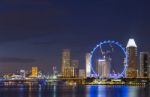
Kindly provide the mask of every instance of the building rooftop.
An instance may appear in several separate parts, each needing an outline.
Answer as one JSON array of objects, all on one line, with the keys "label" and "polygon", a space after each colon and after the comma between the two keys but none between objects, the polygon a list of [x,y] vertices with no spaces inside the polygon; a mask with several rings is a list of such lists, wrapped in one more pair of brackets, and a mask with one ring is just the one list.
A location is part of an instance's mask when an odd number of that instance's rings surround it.
[{"label": "building rooftop", "polygon": [[129,39],[129,40],[127,44],[127,48],[130,47],[137,47],[137,46],[134,39],[133,38]]}]

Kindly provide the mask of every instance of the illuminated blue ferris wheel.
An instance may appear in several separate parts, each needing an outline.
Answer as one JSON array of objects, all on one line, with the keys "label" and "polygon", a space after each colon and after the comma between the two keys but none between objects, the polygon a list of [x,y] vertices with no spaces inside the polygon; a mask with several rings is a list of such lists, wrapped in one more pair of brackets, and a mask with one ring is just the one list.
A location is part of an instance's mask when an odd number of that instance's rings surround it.
[{"label": "illuminated blue ferris wheel", "polygon": [[93,49],[90,54],[91,54],[90,59],[91,70],[91,74],[95,75],[96,77],[98,74],[95,69],[94,66],[97,64],[93,63],[94,57],[94,55],[98,49],[99,51],[100,49],[101,57],[105,58],[106,57],[106,53],[103,49],[104,44],[105,45],[107,45],[111,48],[114,49],[113,46],[116,46],[118,49],[119,47],[119,49],[123,56],[122,56],[124,60],[123,61],[122,66],[123,64],[123,69],[117,74],[109,74],[109,78],[119,78],[124,77],[127,69],[127,65],[128,67],[127,62],[128,62],[126,49],[118,42],[116,41],[107,40],[109,41],[103,41],[96,45]]}]

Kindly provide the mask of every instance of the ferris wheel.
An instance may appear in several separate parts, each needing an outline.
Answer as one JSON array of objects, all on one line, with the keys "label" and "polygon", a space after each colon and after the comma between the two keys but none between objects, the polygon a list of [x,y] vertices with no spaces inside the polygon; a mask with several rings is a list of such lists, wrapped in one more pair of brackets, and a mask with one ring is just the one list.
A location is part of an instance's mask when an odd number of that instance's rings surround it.
[{"label": "ferris wheel", "polygon": [[127,60],[128,62],[126,50],[119,42],[115,41],[107,40],[108,41],[103,41],[97,44],[93,49],[90,54],[91,54],[90,59],[91,71],[92,75],[96,76],[97,77],[106,78],[104,77],[109,78],[119,78],[124,77],[127,69]]}]

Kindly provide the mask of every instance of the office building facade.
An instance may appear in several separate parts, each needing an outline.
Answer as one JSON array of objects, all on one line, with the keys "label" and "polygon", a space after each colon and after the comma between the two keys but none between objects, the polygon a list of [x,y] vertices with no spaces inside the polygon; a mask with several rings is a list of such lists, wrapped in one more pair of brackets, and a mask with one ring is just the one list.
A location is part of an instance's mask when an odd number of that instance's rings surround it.
[{"label": "office building facade", "polygon": [[86,62],[86,77],[90,77],[91,75],[91,67],[90,60],[91,54],[90,53],[86,53],[85,60],[86,60],[85,64]]},{"label": "office building facade", "polygon": [[149,57],[149,53],[147,52],[140,52],[140,77],[144,78],[142,77],[147,78],[149,77],[149,68],[150,64],[149,61],[150,63]]},{"label": "office building facade", "polygon": [[70,67],[70,50],[68,49],[64,49],[62,53],[62,61],[61,72],[64,77],[64,73],[66,73],[64,71],[65,69]]},{"label": "office building facade", "polygon": [[137,46],[134,40],[135,39],[129,39],[129,41],[128,41],[126,49],[127,49],[128,63],[127,62],[128,66],[126,73],[126,77],[129,78],[136,78],[138,74],[137,65]]}]

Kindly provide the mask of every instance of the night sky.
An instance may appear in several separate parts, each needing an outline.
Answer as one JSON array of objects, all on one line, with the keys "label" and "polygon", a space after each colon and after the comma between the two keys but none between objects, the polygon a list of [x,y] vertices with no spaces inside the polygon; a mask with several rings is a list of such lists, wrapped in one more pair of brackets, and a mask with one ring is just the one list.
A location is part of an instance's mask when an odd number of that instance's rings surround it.
[{"label": "night sky", "polygon": [[150,51],[150,5],[150,1],[142,0],[80,0],[7,0],[3,1],[0,1],[0,72],[12,72],[16,71],[20,69],[29,69],[33,66],[37,66],[44,72],[51,72],[53,65],[56,65],[58,69],[60,69],[61,55],[62,49],[67,48],[71,49],[71,53],[72,59],[80,59],[80,67],[84,69],[85,62],[84,64],[85,53],[91,51],[94,46],[100,41],[107,40],[115,40],[121,43],[126,47],[127,42],[130,37],[134,38],[138,46],[138,52],[143,51]]}]

